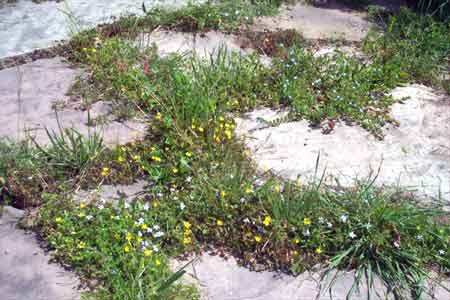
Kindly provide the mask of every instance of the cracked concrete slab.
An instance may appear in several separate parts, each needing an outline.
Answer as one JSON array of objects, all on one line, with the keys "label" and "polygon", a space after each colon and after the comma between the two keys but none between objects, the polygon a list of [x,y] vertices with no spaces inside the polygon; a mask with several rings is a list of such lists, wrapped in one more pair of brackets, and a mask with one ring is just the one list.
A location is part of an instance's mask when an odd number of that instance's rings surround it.
[{"label": "cracked concrete slab", "polygon": [[273,16],[265,16],[257,18],[255,24],[251,26],[252,30],[257,31],[270,30],[268,31],[294,29],[301,33],[306,39],[343,39],[349,41],[361,41],[366,35],[372,24],[366,20],[366,14],[367,13],[337,8],[316,7],[299,3],[294,6],[285,8],[279,15]]},{"label": "cracked concrete slab", "polygon": [[[0,137],[19,141],[29,135],[33,136],[37,142],[45,144],[49,141],[44,128],[58,131],[58,124],[54,106],[64,106],[58,109],[58,117],[63,127],[72,127],[86,135],[90,132],[95,132],[101,133],[106,144],[111,145],[125,143],[144,134],[145,128],[145,123],[134,121],[119,122],[109,121],[100,126],[88,126],[89,117],[87,111],[83,111],[79,107],[81,103],[72,101],[66,94],[81,71],[71,67],[60,58],[56,57],[51,59],[44,59],[12,68],[0,70],[0,121]],[[97,117],[101,115],[108,117],[111,111],[110,103],[99,102],[90,107],[91,117]]]},{"label": "cracked concrete slab", "polygon": [[415,191],[421,196],[444,200],[446,206],[450,205],[450,98],[422,85],[412,85],[397,88],[392,92],[394,99],[410,98],[402,103],[397,103],[392,106],[391,115],[401,124],[397,127],[391,126],[384,128],[385,138],[381,142],[359,126],[348,126],[338,122],[334,131],[328,135],[323,135],[320,129],[311,129],[307,120],[285,123],[275,127],[263,128],[257,118],[270,119],[276,118],[277,112],[267,109],[256,110],[238,120],[238,133],[242,136],[247,136],[246,144],[252,150],[254,159],[261,168],[269,168],[286,178],[294,179],[298,177],[305,182],[309,181],[315,173],[317,158],[320,152],[319,175],[326,171],[328,184],[335,184],[337,178],[341,185],[348,186],[354,183],[355,178],[364,179],[376,175],[379,167],[381,168],[377,178],[376,185],[398,186]]},{"label": "cracked concrete slab", "polygon": [[65,270],[60,266],[55,264],[49,263],[50,258],[39,245],[34,234],[16,228],[17,222],[24,212],[10,207],[5,207],[3,213],[0,217],[0,299],[4,300],[22,300],[26,299],[41,300],[77,300],[81,299],[79,289],[78,291],[79,282],[78,278],[72,273]]},{"label": "cracked concrete slab", "polygon": [[215,31],[211,31],[199,34],[162,30],[158,30],[148,34],[141,34],[135,41],[136,45],[141,48],[146,48],[155,45],[160,56],[166,56],[170,54],[175,53],[182,55],[195,55],[200,58],[207,58],[217,53],[221,48],[226,50],[228,53],[235,52],[242,54],[248,54],[253,51],[249,49],[245,50],[241,49],[241,42],[240,37],[232,34],[226,34]]},{"label": "cracked concrete slab", "polygon": [[[243,267],[239,266],[234,258],[224,259],[220,257],[206,254],[193,258],[193,263],[187,265],[183,281],[196,284],[199,288],[203,300],[331,300],[346,300],[347,295],[353,284],[354,272],[346,272],[339,274],[335,283],[329,291],[328,285],[336,272],[331,272],[324,280],[320,280],[323,270],[317,270],[303,273],[296,277],[281,273],[271,272],[253,272]],[[438,285],[428,284],[428,294],[423,299],[445,300],[449,299],[450,293]],[[371,299],[378,300],[393,299],[392,295],[386,298],[386,289],[379,279],[375,279]],[[367,300],[367,285],[362,284],[359,290],[352,296],[351,300]],[[172,261],[172,266],[174,270],[181,268],[189,261]],[[449,282],[443,282],[443,286],[450,287]]]},{"label": "cracked concrete slab", "polygon": [[144,180],[139,180],[133,184],[127,185],[100,185],[97,189],[91,190],[83,190],[77,191],[74,195],[74,200],[78,202],[82,202],[81,201],[89,203],[90,202],[102,200],[113,203],[117,203],[120,199],[124,199],[125,201],[129,202],[145,194],[145,187],[149,184]]},{"label": "cracked concrete slab", "polygon": [[98,24],[110,22],[113,17],[118,17],[131,14],[143,14],[142,7],[143,1],[148,9],[153,6],[178,7],[184,5],[189,1],[183,0],[146,0],[142,1],[130,0],[99,0],[93,1],[81,0],[47,1],[38,4],[28,0],[18,0],[16,1],[0,2],[0,58],[18,55],[38,49],[47,48],[55,45],[55,41],[71,38],[70,37],[73,33],[86,28],[93,27]]}]

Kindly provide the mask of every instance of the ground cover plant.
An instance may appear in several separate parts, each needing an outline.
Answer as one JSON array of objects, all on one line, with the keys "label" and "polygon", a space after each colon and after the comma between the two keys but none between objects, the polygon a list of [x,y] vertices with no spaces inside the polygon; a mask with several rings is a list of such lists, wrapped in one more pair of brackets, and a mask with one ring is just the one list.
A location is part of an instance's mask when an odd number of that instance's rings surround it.
[{"label": "ground cover plant", "polygon": [[438,22],[430,16],[420,16],[406,9],[402,9],[398,14],[391,17],[385,26],[387,31],[381,32],[372,32],[366,39],[364,47],[374,60],[378,61],[378,63],[406,77],[410,81],[417,81],[429,84],[436,84],[448,89],[448,80],[441,75],[446,74],[450,68],[450,41],[449,37],[450,33],[449,22]]},{"label": "ground cover plant", "polygon": [[[371,45],[372,61],[368,62],[336,52],[330,56],[316,57],[300,43],[278,48],[270,66],[262,64],[257,55],[242,56],[228,53],[222,48],[210,61],[174,55],[161,59],[154,48],[141,49],[130,43],[130,38],[100,30],[76,38],[78,43],[71,54],[87,69],[90,100],[115,98],[115,104],[124,108],[119,118],[135,113],[145,113],[149,120],[146,137],[108,150],[97,135],[82,137],[75,131],[49,132],[51,144],[47,148],[34,144],[21,146],[1,145],[0,166],[0,188],[5,188],[10,199],[41,199],[37,226],[57,259],[77,271],[93,289],[91,296],[103,299],[198,299],[195,288],[175,283],[183,272],[171,273],[169,257],[208,250],[235,255],[241,263],[253,269],[276,269],[296,274],[317,264],[342,271],[355,270],[355,284],[349,292],[349,299],[359,286],[365,283],[371,288],[378,277],[396,299],[421,299],[432,270],[443,276],[450,273],[450,229],[448,217],[439,208],[421,207],[405,194],[394,190],[376,188],[372,181],[358,182],[351,188],[329,187],[321,183],[321,173],[312,182],[286,181],[265,170],[258,171],[236,133],[235,115],[263,105],[290,111],[288,119],[307,119],[316,127],[326,123],[325,134],[336,121],[353,123],[382,138],[382,126],[390,120],[388,113],[393,100],[388,94],[389,90],[417,76],[395,62],[395,55],[379,57],[375,42]],[[71,192],[80,186],[91,187],[106,183],[131,182],[139,176],[147,180],[146,195],[135,200],[112,203],[106,200],[73,199]],[[184,17],[162,14],[166,26]],[[205,7],[187,9],[189,17],[202,11]],[[234,29],[233,20],[224,19],[228,26]],[[187,27],[191,30],[201,30],[205,27]]]}]

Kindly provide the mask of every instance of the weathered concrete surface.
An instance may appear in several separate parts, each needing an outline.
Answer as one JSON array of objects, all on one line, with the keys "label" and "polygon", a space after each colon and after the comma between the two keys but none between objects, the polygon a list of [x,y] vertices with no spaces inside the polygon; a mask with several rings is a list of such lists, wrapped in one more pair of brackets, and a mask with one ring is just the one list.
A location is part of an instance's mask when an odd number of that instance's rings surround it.
[{"label": "weathered concrete surface", "polygon": [[4,213],[0,218],[0,298],[3,300],[23,300],[27,299],[40,300],[73,300],[80,299],[80,293],[77,289],[79,282],[75,275],[63,269],[58,265],[49,263],[49,257],[39,246],[34,234],[28,233],[15,227],[16,223],[23,213],[22,211],[10,207],[6,207]]},{"label": "weathered concrete surface", "polygon": [[251,52],[251,49],[245,50],[241,49],[241,42],[238,36],[230,34],[225,34],[215,31],[211,31],[200,34],[195,34],[162,30],[160,31],[155,31],[150,34],[144,34],[137,38],[135,43],[141,48],[149,47],[153,45],[157,46],[158,54],[162,56],[166,56],[173,53],[177,53],[183,55],[195,55],[201,58],[205,58],[215,54],[222,48],[228,52],[237,52],[243,54],[247,54]]},{"label": "weathered concrete surface", "polygon": [[[72,33],[76,31],[111,21],[111,16],[117,17],[128,14],[142,14],[142,1],[130,0],[83,0],[47,1],[37,4],[29,0],[8,1],[0,1],[0,58],[16,55],[42,48],[47,48],[54,45],[55,41],[69,38]],[[147,8],[154,6],[178,7],[189,2],[185,0],[146,0],[145,3]]]},{"label": "weathered concrete surface", "polygon": [[[188,271],[182,279],[190,283],[196,283],[202,295],[202,300],[331,300],[345,300],[348,293],[352,286],[354,273],[350,272],[339,275],[338,279],[332,287],[331,294],[327,287],[334,273],[333,273],[320,282],[321,275],[319,271],[304,273],[296,277],[273,272],[252,272],[245,268],[238,266],[234,258],[226,260],[217,256],[211,256],[206,254],[201,256],[184,270]],[[449,300],[450,294],[440,286],[433,287],[430,286],[429,293],[424,299]],[[371,300],[385,300],[386,289],[379,280],[374,280],[374,287]],[[362,285],[359,292],[353,294],[352,300],[367,300],[367,285]],[[187,262],[181,261],[173,261],[172,267],[178,270]],[[450,287],[447,282],[443,285]]]},{"label": "weathered concrete surface", "polygon": [[392,93],[395,98],[411,97],[403,103],[393,105],[391,115],[401,123],[399,127],[390,126],[384,129],[386,138],[381,142],[358,126],[349,126],[339,123],[331,134],[323,135],[320,129],[311,129],[307,121],[285,123],[275,127],[263,128],[256,118],[274,119],[278,113],[267,109],[257,110],[249,114],[243,119],[238,119],[238,133],[247,136],[246,142],[253,152],[253,157],[262,168],[269,168],[287,178],[294,179],[298,176],[304,181],[308,181],[314,175],[316,160],[320,152],[319,176],[325,170],[330,184],[334,183],[335,176],[342,185],[351,185],[355,178],[365,179],[376,174],[379,167],[381,167],[377,180],[378,185],[393,185],[416,190],[420,195],[443,199],[450,205],[450,98],[437,94],[432,89],[419,85],[396,88]]},{"label": "weathered concrete surface", "polygon": [[[97,127],[88,126],[88,112],[79,109],[81,102],[71,102],[69,97],[65,95],[81,71],[71,68],[59,58],[37,60],[32,63],[0,71],[0,138],[21,139],[28,134],[35,137],[38,142],[44,143],[48,141],[44,127],[58,131],[58,126],[56,116],[53,106],[56,104],[65,107],[58,111],[58,116],[63,127],[74,127],[82,133],[86,134],[95,130],[102,134],[106,144],[110,145],[129,141],[143,133],[145,127],[143,123],[128,121],[123,123],[112,121]],[[109,103],[100,102],[94,104],[91,108],[91,118],[103,115],[108,116],[111,110]]]},{"label": "weathered concrete surface", "polygon": [[77,191],[74,196],[74,200],[79,202],[80,201],[87,202],[98,201],[103,200],[108,202],[117,203],[121,198],[129,202],[143,195],[145,188],[148,184],[145,180],[140,180],[130,185],[102,185],[98,187],[98,189],[88,191],[84,190]]},{"label": "weathered concrete surface", "polygon": [[370,22],[365,20],[365,13],[337,8],[331,8],[315,7],[305,4],[299,3],[294,6],[286,8],[280,15],[274,16],[257,18],[256,22],[252,27],[253,30],[260,31],[265,30],[290,29],[294,29],[303,34],[306,39],[331,39],[342,38],[349,41],[359,41],[363,39],[371,26]]}]

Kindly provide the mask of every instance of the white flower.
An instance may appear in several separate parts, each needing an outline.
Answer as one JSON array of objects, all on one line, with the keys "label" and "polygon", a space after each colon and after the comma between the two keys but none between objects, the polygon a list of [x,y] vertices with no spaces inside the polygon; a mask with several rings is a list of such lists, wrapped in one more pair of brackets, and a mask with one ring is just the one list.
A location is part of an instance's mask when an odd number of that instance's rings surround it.
[{"label": "white flower", "polygon": [[355,239],[357,236],[352,230],[349,234],[349,236],[351,239]]},{"label": "white flower", "polygon": [[158,225],[154,225],[153,228],[153,230],[158,231],[160,228],[160,226]]},{"label": "white flower", "polygon": [[100,205],[98,205],[98,209],[102,210],[103,208],[104,210],[104,205],[102,204]]},{"label": "white flower", "polygon": [[100,201],[101,203],[106,204],[106,200],[103,198],[101,198]]},{"label": "white flower", "polygon": [[138,220],[137,224],[144,224],[145,221],[144,218],[140,217]]},{"label": "white flower", "polygon": [[190,183],[192,181],[192,177],[190,176],[189,176],[184,180],[188,183]]},{"label": "white flower", "polygon": [[257,179],[256,181],[255,179],[255,184],[258,186],[262,186],[264,183],[265,182],[261,179]]},{"label": "white flower", "polygon": [[158,252],[159,250],[159,248],[155,245],[153,245],[152,248],[154,252]]},{"label": "white flower", "polygon": [[319,224],[324,224],[325,223],[325,219],[323,217],[319,217],[318,220]]},{"label": "white flower", "polygon": [[250,223],[250,220],[247,218],[246,218],[242,221],[245,223]]},{"label": "white flower", "polygon": [[309,229],[305,229],[303,232],[303,235],[306,236],[310,236],[310,233]]},{"label": "white flower", "polygon": [[399,242],[395,241],[393,244],[395,248],[400,248],[400,246]]},{"label": "white flower", "polygon": [[232,174],[231,174],[228,176],[232,179],[234,179],[234,175]]},{"label": "white flower", "polygon": [[88,220],[90,220],[94,217],[91,215],[90,215],[86,216],[87,221]]},{"label": "white flower", "polygon": [[148,232],[146,233],[152,233],[153,231],[153,229],[149,227],[149,229],[148,227],[146,231]]},{"label": "white flower", "polygon": [[148,242],[146,241],[142,241],[141,244],[142,250],[145,250],[148,246]]},{"label": "white flower", "polygon": [[342,216],[341,214],[340,220],[342,223],[346,223],[348,220],[348,215],[344,214]]},{"label": "white flower", "polygon": [[175,197],[174,195],[173,200],[177,201],[179,199],[176,195]]},{"label": "white flower", "polygon": [[443,256],[447,253],[445,251],[441,249],[441,250],[438,251],[439,255]]},{"label": "white flower", "polygon": [[245,203],[246,199],[242,197],[240,200],[241,203]]},{"label": "white flower", "polygon": [[164,233],[161,231],[159,231],[155,233],[154,236],[154,237],[158,238],[164,236]]},{"label": "white flower", "polygon": [[333,227],[332,223],[328,222],[327,221],[327,226],[328,228],[332,228]]},{"label": "white flower", "polygon": [[131,206],[130,205],[129,203],[125,203],[124,206],[125,209],[127,209]]},{"label": "white flower", "polygon": [[162,196],[163,198],[163,195],[160,191],[158,194],[157,192],[157,196],[161,198]]},{"label": "white flower", "polygon": [[140,231],[138,231],[137,235],[140,237],[142,237],[142,232]]},{"label": "white flower", "polygon": [[146,211],[148,211],[150,207],[149,203],[147,202],[143,205],[143,209]]},{"label": "white flower", "polygon": [[183,210],[184,210],[186,206],[185,205],[182,201],[180,204],[180,209]]},{"label": "white flower", "polygon": [[172,187],[169,189],[171,193],[175,192],[176,190]]},{"label": "white flower", "polygon": [[423,235],[417,235],[416,238],[417,240],[422,241],[423,239]]}]

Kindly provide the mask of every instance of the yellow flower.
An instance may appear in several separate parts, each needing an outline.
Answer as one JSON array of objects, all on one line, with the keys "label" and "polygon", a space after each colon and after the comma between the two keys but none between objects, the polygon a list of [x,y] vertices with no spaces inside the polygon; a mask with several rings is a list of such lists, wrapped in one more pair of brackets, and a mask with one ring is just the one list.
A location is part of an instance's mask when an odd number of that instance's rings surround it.
[{"label": "yellow flower", "polygon": [[78,214],[78,217],[81,218],[85,217],[85,214],[82,212]]},{"label": "yellow flower", "polygon": [[123,156],[119,156],[117,160],[120,164],[121,163],[125,161],[125,158]]},{"label": "yellow flower", "polygon": [[304,218],[303,220],[303,224],[306,225],[310,225],[311,223],[311,219],[309,218]]},{"label": "yellow flower", "polygon": [[81,208],[79,209],[84,209],[86,206],[87,205],[83,202],[81,202],[79,206]]},{"label": "yellow flower", "polygon": [[191,128],[195,130],[196,128],[195,124],[193,123],[191,126]]},{"label": "yellow flower", "polygon": [[321,255],[319,254],[323,253],[323,251],[321,247],[317,247],[319,248],[316,248],[315,253]]},{"label": "yellow flower", "polygon": [[56,223],[58,223],[62,222],[62,218],[60,217],[56,217],[55,220]]},{"label": "yellow flower", "polygon": [[142,230],[147,230],[148,228],[148,224],[147,226],[144,222],[144,224],[140,224],[142,225],[140,226]]},{"label": "yellow flower", "polygon": [[253,189],[249,187],[248,186],[245,190],[246,195],[247,194],[249,194],[253,193]]},{"label": "yellow flower", "polygon": [[184,234],[184,235],[188,236],[188,235],[192,234],[192,230],[190,229],[185,229]]},{"label": "yellow flower", "polygon": [[226,194],[226,192],[222,190],[221,192],[220,190],[220,196],[223,198],[225,198]]},{"label": "yellow flower", "polygon": [[301,243],[300,242],[300,240],[299,239],[295,239],[294,243],[295,242],[297,244]]},{"label": "yellow flower", "polygon": [[151,157],[153,161],[160,162],[161,162],[161,158],[157,156],[153,156]]},{"label": "yellow flower", "polygon": [[84,241],[80,241],[78,244],[78,248],[80,249],[84,249],[86,247],[86,243]]},{"label": "yellow flower", "polygon": [[137,161],[138,159],[139,161],[140,157],[139,155],[134,155],[133,158],[133,160]]},{"label": "yellow flower", "polygon": [[189,236],[185,236],[183,240],[183,244],[189,244],[193,241],[192,240]]},{"label": "yellow flower", "polygon": [[130,247],[129,246],[125,246],[124,248],[124,252],[127,253],[130,251]]},{"label": "yellow flower", "polygon": [[177,168],[173,168],[172,171],[175,175],[176,174],[178,173],[178,169]]},{"label": "yellow flower", "polygon": [[225,120],[223,116],[221,116],[220,115],[219,120],[223,122]]},{"label": "yellow flower", "polygon": [[184,221],[183,224],[186,229],[190,229],[192,225],[190,225],[192,224],[187,221]]},{"label": "yellow flower", "polygon": [[263,223],[266,227],[270,226],[270,225],[272,221],[272,220],[270,216],[266,216],[264,219]]},{"label": "yellow flower", "polygon": [[92,52],[95,53],[96,53],[97,49],[96,51],[96,48],[92,48]]},{"label": "yellow flower", "polygon": [[161,264],[161,261],[158,259],[155,260],[155,265],[158,266],[162,265]]},{"label": "yellow flower", "polygon": [[257,243],[261,242],[262,240],[263,239],[259,236],[255,236],[254,238]]},{"label": "yellow flower", "polygon": [[156,151],[156,147],[153,146],[149,149],[151,149],[151,151]]},{"label": "yellow flower", "polygon": [[141,237],[137,237],[136,240],[139,245],[141,243],[143,239]]},{"label": "yellow flower", "polygon": [[192,153],[191,152],[187,152],[185,153],[186,157],[190,157],[188,158],[192,157]]},{"label": "yellow flower", "polygon": [[198,127],[198,131],[201,133],[205,132],[204,131],[204,128],[202,127]]},{"label": "yellow flower", "polygon": [[229,130],[225,130],[224,132],[227,138],[230,139],[232,138],[232,132]]},{"label": "yellow flower", "polygon": [[126,239],[129,243],[131,241],[133,237],[131,233],[127,233],[126,238]]},{"label": "yellow flower", "polygon": [[225,223],[221,220],[217,220],[217,222],[216,222],[218,226],[223,226],[224,224]]},{"label": "yellow flower", "polygon": [[110,171],[108,167],[105,167],[102,169],[101,176],[105,177],[109,175],[109,171]]},{"label": "yellow flower", "polygon": [[162,116],[160,112],[158,112],[155,117],[156,120],[161,120],[162,118]]},{"label": "yellow flower", "polygon": [[148,249],[144,251],[144,256],[147,257],[151,256],[152,255],[152,251]]},{"label": "yellow flower", "polygon": [[87,52],[89,50],[85,47],[83,48],[82,49],[83,52]]}]

